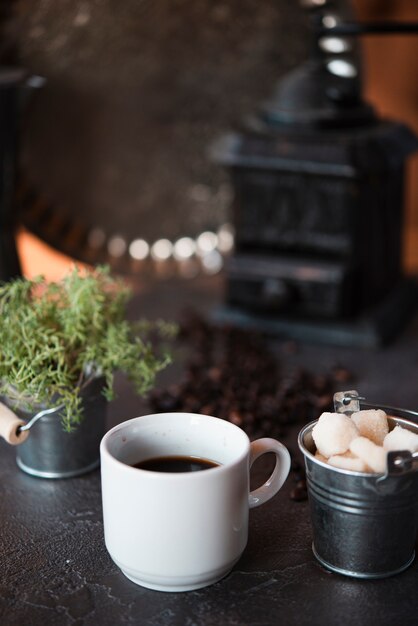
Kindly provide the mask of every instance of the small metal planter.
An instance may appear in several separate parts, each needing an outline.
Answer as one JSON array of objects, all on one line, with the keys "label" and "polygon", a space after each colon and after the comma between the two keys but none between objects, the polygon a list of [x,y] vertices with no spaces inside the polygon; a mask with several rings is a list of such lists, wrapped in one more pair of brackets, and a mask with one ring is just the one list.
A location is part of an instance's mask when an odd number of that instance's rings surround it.
[{"label": "small metal planter", "polygon": [[[390,453],[388,457],[388,468],[385,474],[362,473],[334,468],[316,458],[312,432],[316,421],[304,427],[299,435],[298,443],[305,459],[313,538],[313,552],[318,561],[329,570],[352,577],[370,579],[387,577],[402,572],[414,561],[418,525],[418,470],[414,456],[407,451]],[[391,431],[397,424],[418,434],[418,425],[396,416],[397,411],[416,419],[415,413],[390,408],[389,427]]]},{"label": "small metal planter", "polygon": [[[101,439],[105,433],[106,401],[102,393],[103,385],[103,379],[95,379],[86,386],[81,392],[83,404],[83,419],[73,432],[68,433],[63,430],[59,408],[34,420],[33,415],[23,411],[15,410],[16,415],[21,419],[17,428],[15,441],[8,441],[17,445],[16,461],[20,469],[27,473],[37,477],[54,479],[74,477],[87,473],[98,467],[100,462],[99,449]],[[18,440],[21,432],[23,443]]]}]

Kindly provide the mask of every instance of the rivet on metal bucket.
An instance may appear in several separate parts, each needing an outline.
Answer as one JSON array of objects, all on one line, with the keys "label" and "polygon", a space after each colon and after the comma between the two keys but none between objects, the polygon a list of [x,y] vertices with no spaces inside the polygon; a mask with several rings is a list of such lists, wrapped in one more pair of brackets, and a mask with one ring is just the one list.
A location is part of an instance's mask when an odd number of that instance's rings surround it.
[{"label": "rivet on metal bucket", "polygon": [[364,400],[364,398],[360,398],[356,390],[352,390],[350,391],[342,392],[338,392],[334,394],[334,407],[336,412],[340,413],[344,413],[349,415],[360,410],[360,400]]},{"label": "rivet on metal bucket", "polygon": [[[305,459],[313,538],[313,553],[326,568],[338,573],[359,578],[382,578],[396,574],[404,570],[413,562],[418,523],[418,476],[416,455],[406,451],[396,452],[389,456],[387,473],[383,474],[360,473],[332,467],[316,458],[312,431],[316,421],[304,427],[299,435],[298,442]],[[397,416],[397,409],[384,408],[391,414],[387,417],[391,431],[397,424],[418,434],[418,425]],[[354,406],[349,402],[358,403],[360,399],[351,392],[343,392],[352,396],[345,405],[352,414]],[[409,412],[403,409],[399,411],[404,415]],[[342,395],[335,402],[343,402]],[[413,419],[415,413],[410,412]]]}]

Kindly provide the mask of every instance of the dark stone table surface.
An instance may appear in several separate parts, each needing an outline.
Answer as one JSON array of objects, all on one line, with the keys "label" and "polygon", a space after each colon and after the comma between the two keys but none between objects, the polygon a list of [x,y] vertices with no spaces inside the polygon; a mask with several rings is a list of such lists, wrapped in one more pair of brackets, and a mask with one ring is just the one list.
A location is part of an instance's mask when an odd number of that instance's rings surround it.
[{"label": "dark stone table surface", "polygon": [[[15,466],[15,449],[0,441],[0,625],[5,626],[55,625],[60,626],[116,626],[124,624],[151,626],[248,626],[324,624],[335,625],[410,625],[418,623],[418,561],[397,577],[374,581],[355,580],[328,572],[317,563],[312,553],[308,502],[293,502],[289,496],[293,485],[290,477],[281,492],[267,504],[250,512],[250,529],[248,546],[242,558],[227,577],[213,586],[198,591],[174,594],[151,591],[137,586],[124,577],[108,556],[103,539],[100,474],[98,470],[79,478],[60,480],[37,479],[23,473]],[[371,401],[418,409],[418,319],[389,347],[371,352],[345,348],[303,345],[287,359],[321,371],[338,361],[356,370],[356,388]],[[181,306],[194,303],[202,312],[209,312],[222,295],[222,282],[218,279],[207,279],[179,285],[174,282],[139,289],[132,308],[140,315],[174,318]],[[109,407],[108,426],[149,411],[146,402],[136,399],[127,382],[117,379],[118,398]],[[161,386],[179,377],[181,364],[177,363],[162,375]],[[283,441],[291,450],[296,451],[296,427]],[[261,481],[265,467],[256,465],[254,478]]]}]

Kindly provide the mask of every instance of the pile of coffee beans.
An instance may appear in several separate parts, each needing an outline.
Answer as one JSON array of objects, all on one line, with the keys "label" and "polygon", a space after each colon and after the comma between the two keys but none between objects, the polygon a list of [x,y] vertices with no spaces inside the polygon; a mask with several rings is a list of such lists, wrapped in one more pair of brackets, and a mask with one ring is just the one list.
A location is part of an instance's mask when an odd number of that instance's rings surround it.
[{"label": "pile of coffee beans", "polygon": [[[337,366],[326,375],[311,372],[302,367],[288,368],[269,347],[266,340],[258,333],[230,326],[217,327],[190,310],[180,322],[179,341],[187,348],[184,379],[178,384],[165,389],[154,390],[149,399],[154,412],[177,411],[207,414],[226,419],[242,428],[252,440],[264,436],[284,439],[289,426],[299,423],[305,423],[318,417],[321,412],[332,410],[332,399],[337,386],[350,381],[351,375],[345,368]],[[302,465],[295,459],[291,467],[297,479],[292,499],[301,500],[306,492]],[[292,351],[297,348],[292,342],[284,345],[284,351]]]}]

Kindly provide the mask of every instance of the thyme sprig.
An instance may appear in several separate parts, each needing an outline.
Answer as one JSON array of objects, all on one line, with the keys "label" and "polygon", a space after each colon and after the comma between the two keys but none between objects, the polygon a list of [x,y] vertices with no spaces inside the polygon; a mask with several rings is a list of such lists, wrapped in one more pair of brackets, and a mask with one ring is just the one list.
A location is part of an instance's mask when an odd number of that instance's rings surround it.
[{"label": "thyme sprig", "polygon": [[171,338],[175,333],[175,325],[163,322],[128,321],[126,311],[131,293],[122,280],[112,276],[108,267],[99,267],[91,271],[82,271],[75,268],[60,282],[48,283],[43,276],[32,280],[21,278],[0,285],[0,395],[5,396],[11,405],[32,411],[40,405],[63,404],[62,422],[65,429],[70,432],[82,417],[81,390],[93,377],[101,376],[106,380],[103,392],[108,400],[114,397],[114,375],[116,371],[123,372],[132,382],[138,394],[143,395],[153,386],[156,374],[170,362],[170,357],[166,352],[158,350],[150,337]]}]

